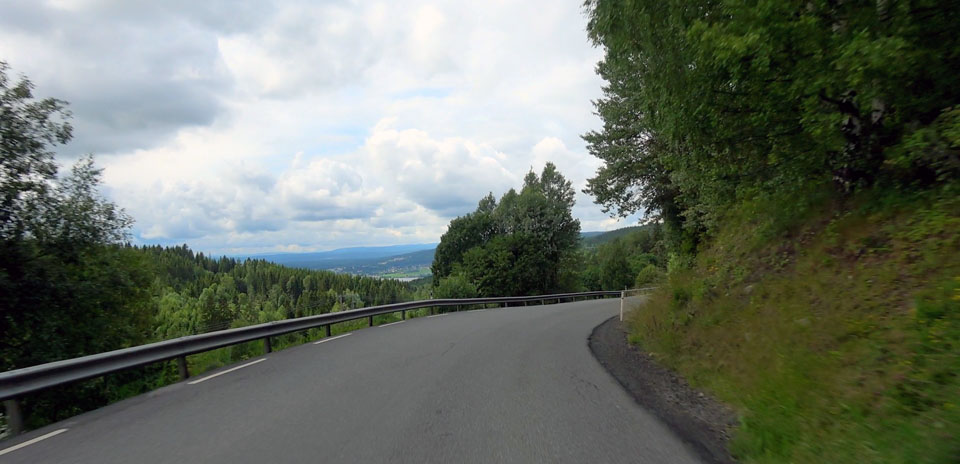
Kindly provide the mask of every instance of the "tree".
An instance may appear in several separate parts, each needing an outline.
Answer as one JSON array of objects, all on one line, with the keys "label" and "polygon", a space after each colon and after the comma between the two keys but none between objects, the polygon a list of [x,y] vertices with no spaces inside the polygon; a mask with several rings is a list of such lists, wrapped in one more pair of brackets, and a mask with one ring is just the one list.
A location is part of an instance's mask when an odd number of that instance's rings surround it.
[{"label": "tree", "polygon": [[464,275],[476,288],[481,295],[488,296],[537,294],[578,288],[580,283],[562,268],[571,261],[579,242],[580,224],[572,215],[575,193],[570,182],[563,177],[552,163],[547,163],[539,176],[532,171],[526,174],[522,191],[508,190],[497,203],[491,194],[481,200],[476,211],[452,220],[437,249],[433,265],[434,284],[439,286],[443,278],[453,275]]},{"label": "tree", "polygon": [[601,248],[599,252],[600,258],[600,282],[603,290],[623,290],[629,287],[633,283],[634,279],[623,244],[620,240],[616,240],[609,246]]},{"label": "tree", "polygon": [[543,249],[543,242],[528,235],[518,233],[496,237],[487,244],[473,248],[465,253],[462,265],[462,272],[476,287],[479,294],[485,297],[531,295],[548,293],[547,287],[555,276],[557,263],[550,261]]},{"label": "tree", "polygon": [[452,275],[441,280],[434,291],[434,297],[443,299],[447,298],[473,298],[477,296],[478,292],[476,286],[471,283],[467,278],[462,275]]},{"label": "tree", "polygon": [[[960,144],[949,135],[960,129],[960,118],[952,111],[960,101],[960,88],[954,84],[956,69],[960,69],[960,35],[955,33],[960,16],[960,3],[931,0],[911,2],[868,2],[748,0],[586,0],[589,37],[606,52],[596,71],[606,80],[603,97],[594,103],[604,128],[584,135],[589,151],[604,162],[586,190],[608,209],[625,215],[642,209],[661,217],[677,242],[695,245],[698,236],[713,229],[731,204],[761,196],[798,194],[833,182],[839,195],[883,182],[914,184],[942,181],[960,172]],[[675,238],[680,231],[692,236]]]},{"label": "tree", "polygon": [[[52,146],[70,141],[71,133],[65,102],[54,99],[34,100],[30,81],[23,77],[14,85],[7,75],[8,67],[0,62],[0,295],[0,370],[7,370],[114,349],[144,342],[153,334],[148,267],[140,256],[116,245],[125,238],[131,219],[97,194],[100,172],[89,157],[80,160],[66,177],[58,178]],[[71,387],[84,401],[72,401],[56,391],[38,395],[24,405],[25,412],[35,416],[62,417],[84,404],[96,404],[105,400],[103,390],[92,391],[88,385]]]},{"label": "tree", "polygon": [[431,268],[435,284],[439,284],[440,279],[451,274],[455,263],[462,261],[463,254],[468,250],[484,243],[496,234],[496,223],[494,218],[495,202],[491,194],[481,200],[475,212],[452,220],[443,236],[435,251],[435,255]]},{"label": "tree", "polygon": [[657,277],[657,273],[663,273],[666,265],[666,252],[663,241],[664,237],[661,224],[652,223],[631,229],[624,234],[600,243],[594,248],[584,248],[581,253],[582,263],[577,267],[583,270],[580,275],[582,285],[589,290],[621,290],[640,281],[639,274],[643,274],[645,279]]}]

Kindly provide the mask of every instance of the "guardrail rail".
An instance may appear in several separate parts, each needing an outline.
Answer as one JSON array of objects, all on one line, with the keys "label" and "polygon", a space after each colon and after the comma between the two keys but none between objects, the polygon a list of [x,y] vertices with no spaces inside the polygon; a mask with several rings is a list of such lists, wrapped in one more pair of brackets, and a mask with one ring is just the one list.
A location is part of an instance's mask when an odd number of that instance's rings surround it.
[{"label": "guardrail rail", "polygon": [[460,299],[435,299],[389,304],[285,320],[188,336],[122,349],[28,367],[0,373],[0,398],[3,402],[9,430],[13,435],[22,432],[22,419],[16,398],[45,389],[149,364],[177,359],[180,377],[182,381],[189,377],[186,356],[238,344],[259,340],[263,340],[265,354],[272,351],[270,337],[321,327],[325,328],[325,335],[330,337],[332,324],[367,318],[369,326],[373,326],[373,316],[401,312],[401,319],[405,320],[407,311],[418,309],[458,306],[497,304],[504,305],[537,302],[543,304],[551,300],[575,300],[579,298],[602,298],[614,296],[624,299],[629,291],[620,291],[599,291],[513,297],[495,297]]}]

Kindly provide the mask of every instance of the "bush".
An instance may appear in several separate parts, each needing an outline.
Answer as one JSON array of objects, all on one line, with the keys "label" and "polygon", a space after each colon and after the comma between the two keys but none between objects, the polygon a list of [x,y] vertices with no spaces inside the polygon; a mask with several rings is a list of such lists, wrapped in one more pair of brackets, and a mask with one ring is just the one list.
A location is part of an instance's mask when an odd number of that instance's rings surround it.
[{"label": "bush", "polygon": [[635,280],[634,284],[637,288],[661,281],[665,277],[664,272],[651,263],[639,271]]},{"label": "bush", "polygon": [[435,298],[472,298],[477,297],[478,293],[476,286],[465,277],[461,275],[452,275],[440,280],[435,292]]}]

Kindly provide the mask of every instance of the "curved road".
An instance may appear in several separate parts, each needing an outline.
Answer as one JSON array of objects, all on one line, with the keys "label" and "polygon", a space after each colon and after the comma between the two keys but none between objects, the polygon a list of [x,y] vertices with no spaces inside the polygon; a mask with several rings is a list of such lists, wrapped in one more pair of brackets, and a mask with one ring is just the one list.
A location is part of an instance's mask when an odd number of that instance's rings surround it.
[{"label": "curved road", "polygon": [[[318,344],[310,343],[242,363],[183,382],[0,443],[0,463],[278,463],[282,462],[537,463],[692,463],[700,461],[670,430],[638,406],[594,359],[586,345],[591,329],[619,312],[619,299],[463,312],[366,329]],[[14,446],[63,429],[67,431],[13,450]]]}]

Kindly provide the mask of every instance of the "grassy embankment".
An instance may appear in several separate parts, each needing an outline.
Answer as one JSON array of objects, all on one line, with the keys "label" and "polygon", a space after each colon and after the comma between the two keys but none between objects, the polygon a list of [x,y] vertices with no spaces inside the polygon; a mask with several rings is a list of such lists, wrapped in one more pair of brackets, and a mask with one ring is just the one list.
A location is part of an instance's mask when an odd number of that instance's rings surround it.
[{"label": "grassy embankment", "polygon": [[824,200],[799,207],[793,199],[776,202],[745,204],[730,213],[716,237],[703,247],[689,269],[675,272],[644,309],[633,313],[631,339],[688,378],[695,385],[710,391],[739,411],[741,422],[730,447],[741,462],[795,463],[960,463],[960,193],[955,186],[921,194],[862,195],[843,205]]}]

